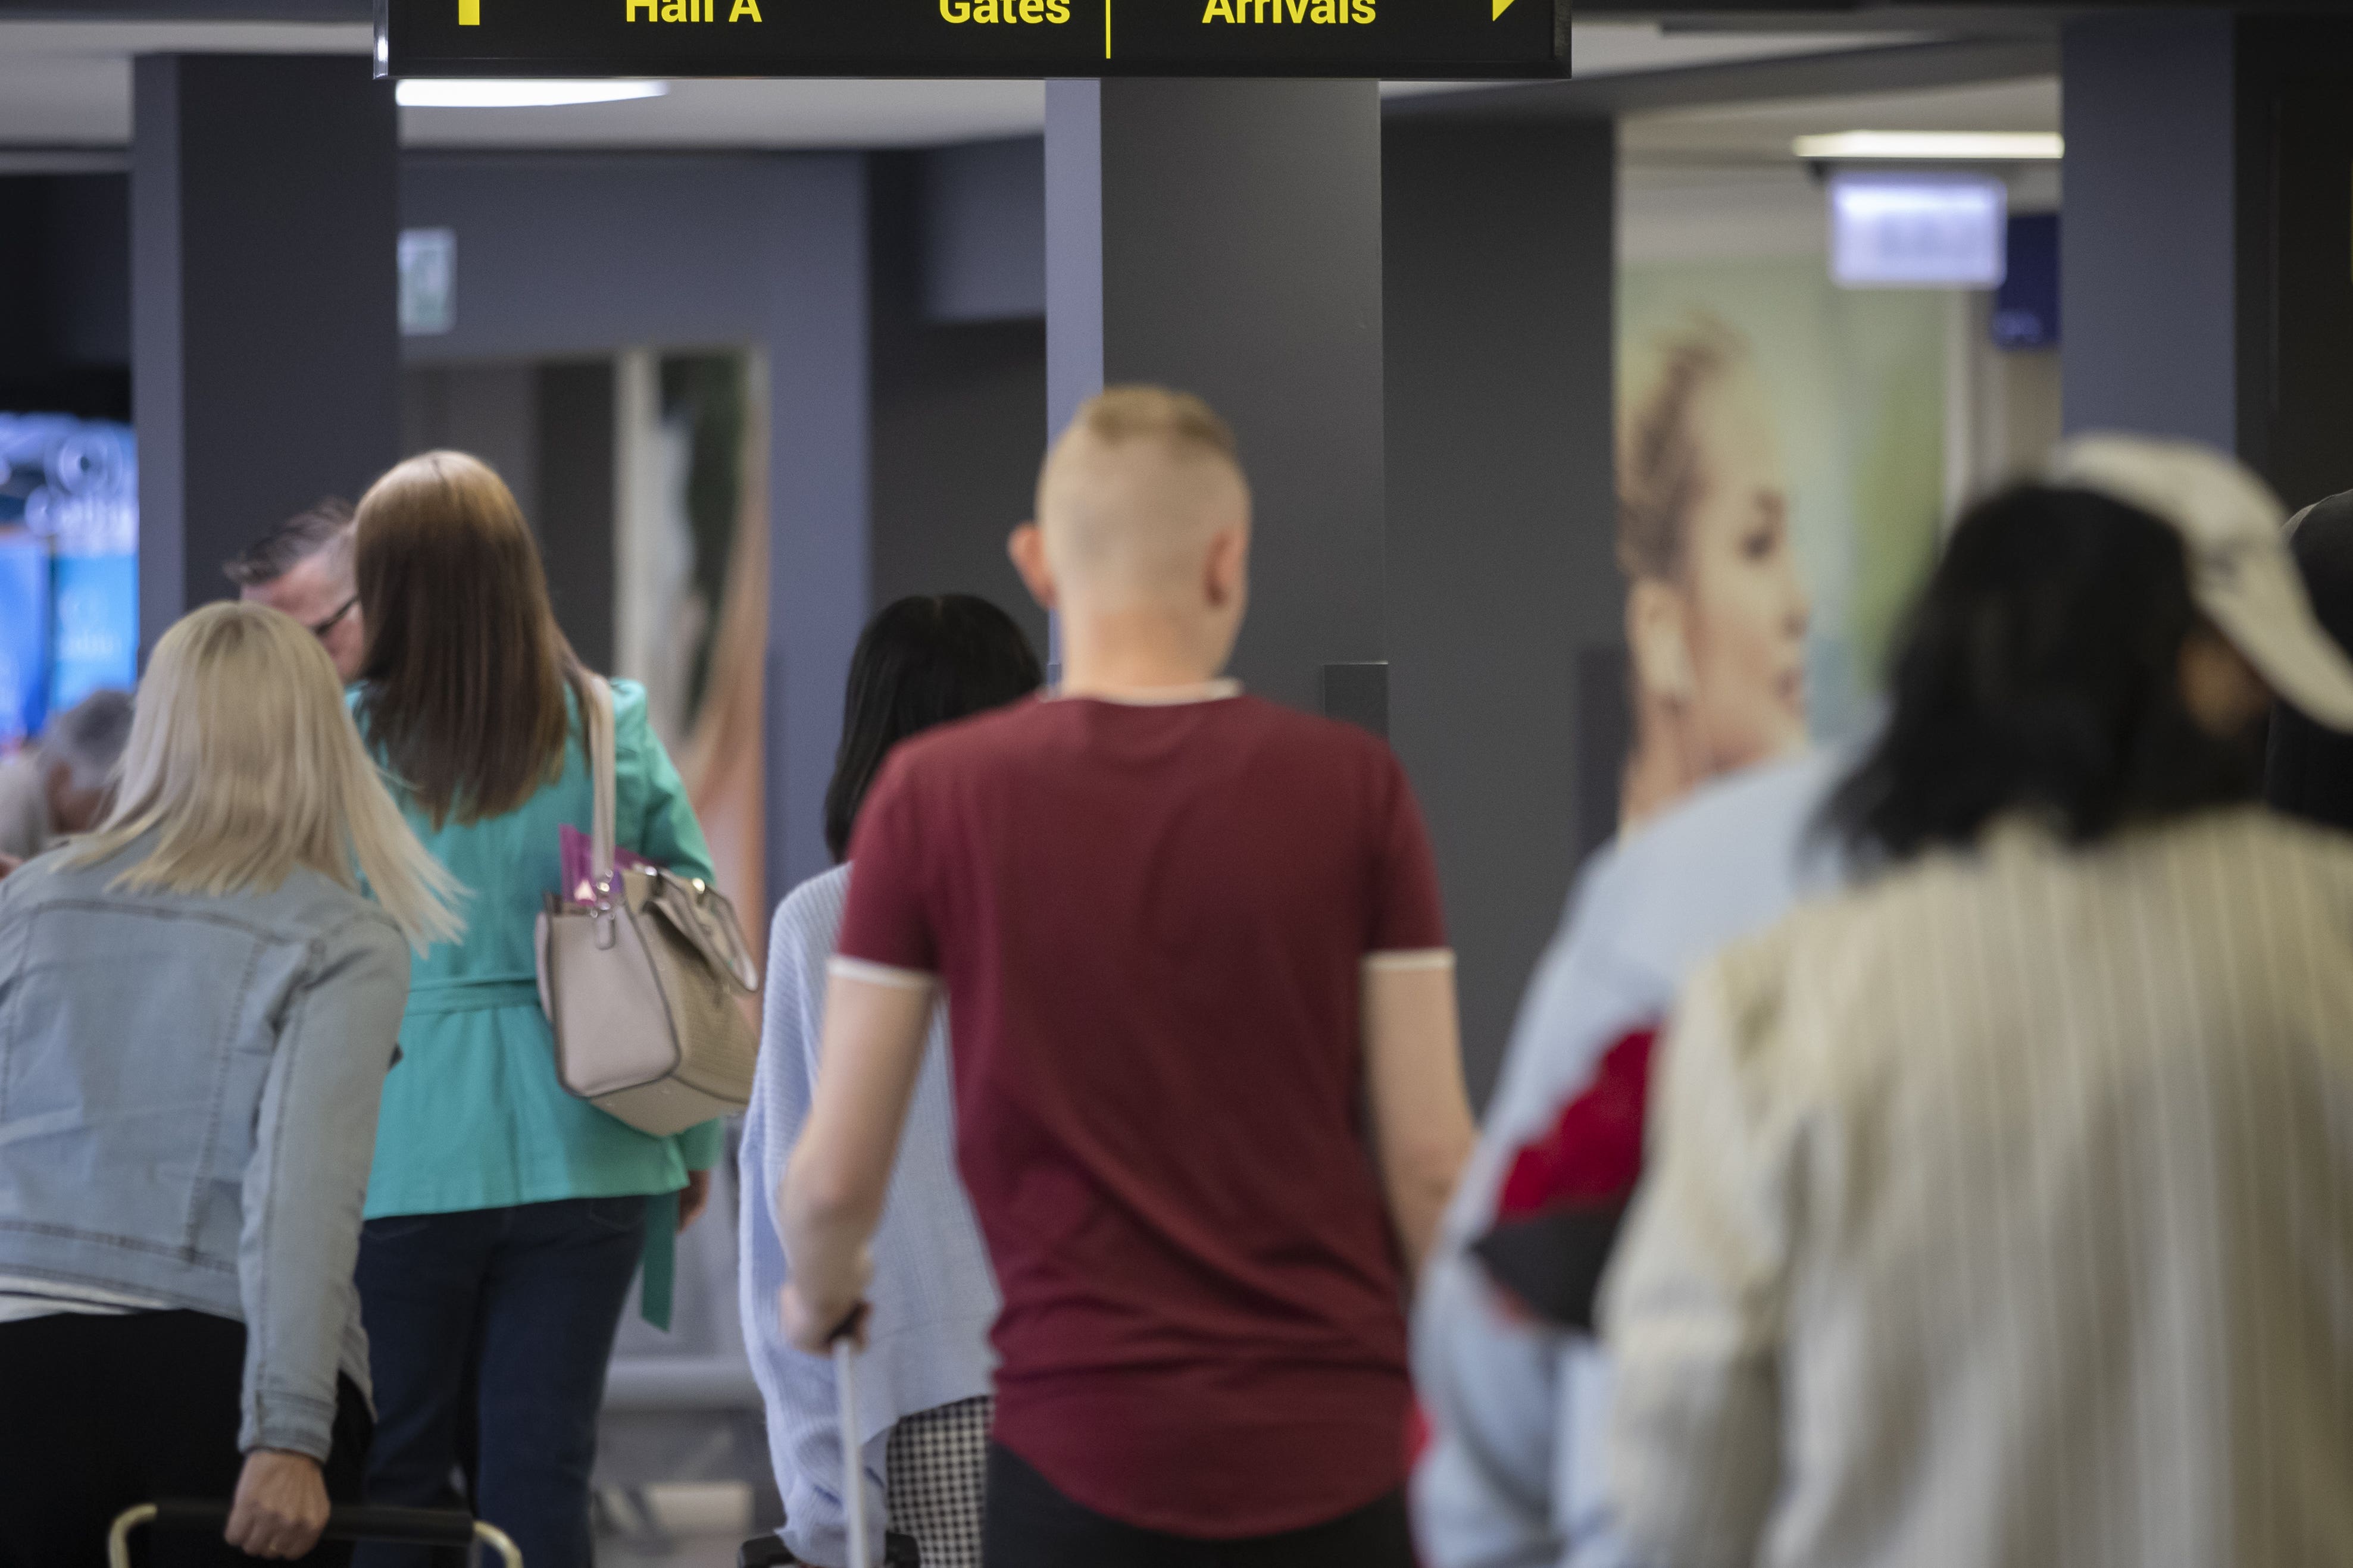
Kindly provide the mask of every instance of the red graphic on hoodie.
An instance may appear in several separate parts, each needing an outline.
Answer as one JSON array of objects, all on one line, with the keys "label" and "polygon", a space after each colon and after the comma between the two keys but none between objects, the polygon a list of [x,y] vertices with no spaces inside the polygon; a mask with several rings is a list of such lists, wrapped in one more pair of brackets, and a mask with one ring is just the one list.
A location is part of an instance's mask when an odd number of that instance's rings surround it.
[{"label": "red graphic on hoodie", "polygon": [[1627,1031],[1608,1047],[1588,1086],[1569,1101],[1550,1131],[1523,1146],[1514,1159],[1499,1194],[1497,1218],[1501,1222],[1530,1215],[1567,1204],[1603,1204],[1630,1196],[1641,1173],[1644,1121],[1651,1059],[1659,1029],[1655,1023]]}]

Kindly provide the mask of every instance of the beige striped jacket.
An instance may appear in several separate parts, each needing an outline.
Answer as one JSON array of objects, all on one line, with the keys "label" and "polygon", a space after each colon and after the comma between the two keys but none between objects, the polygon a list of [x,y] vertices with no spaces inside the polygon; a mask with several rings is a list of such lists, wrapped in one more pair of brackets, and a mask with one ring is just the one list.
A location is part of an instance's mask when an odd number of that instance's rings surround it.
[{"label": "beige striped jacket", "polygon": [[1636,1555],[1660,1563],[1984,1568],[2215,1568],[2353,1563],[2353,842],[2248,809],[2213,812],[2073,851],[2019,822],[1991,832],[1979,854],[1931,856],[1722,954],[1693,980],[1656,1069],[1648,1175],[1607,1288],[1606,1328],[1620,1375],[1611,1420],[1610,1486]]}]

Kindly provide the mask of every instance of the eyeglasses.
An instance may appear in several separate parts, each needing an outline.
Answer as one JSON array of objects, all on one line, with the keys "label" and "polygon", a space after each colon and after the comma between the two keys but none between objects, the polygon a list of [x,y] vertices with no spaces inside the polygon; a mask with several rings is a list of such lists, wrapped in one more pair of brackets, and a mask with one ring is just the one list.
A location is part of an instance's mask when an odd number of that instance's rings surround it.
[{"label": "eyeglasses", "polygon": [[356,595],[346,601],[324,620],[307,625],[307,628],[314,637],[322,640],[357,606],[359,600]]}]

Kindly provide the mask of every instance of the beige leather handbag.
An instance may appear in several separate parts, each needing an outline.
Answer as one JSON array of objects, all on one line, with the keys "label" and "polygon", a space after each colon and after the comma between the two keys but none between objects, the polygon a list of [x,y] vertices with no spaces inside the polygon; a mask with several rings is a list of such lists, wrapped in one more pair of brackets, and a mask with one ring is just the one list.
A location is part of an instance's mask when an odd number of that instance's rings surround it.
[{"label": "beige leather handbag", "polygon": [[740,999],[757,991],[758,976],[731,903],[713,888],[654,868],[615,868],[615,747],[611,689],[602,679],[590,675],[583,710],[594,784],[591,903],[550,894],[537,923],[537,965],[542,1004],[554,1030],[558,1075],[565,1089],[647,1134],[669,1135],[746,1108],[753,1085],[758,1037]]}]

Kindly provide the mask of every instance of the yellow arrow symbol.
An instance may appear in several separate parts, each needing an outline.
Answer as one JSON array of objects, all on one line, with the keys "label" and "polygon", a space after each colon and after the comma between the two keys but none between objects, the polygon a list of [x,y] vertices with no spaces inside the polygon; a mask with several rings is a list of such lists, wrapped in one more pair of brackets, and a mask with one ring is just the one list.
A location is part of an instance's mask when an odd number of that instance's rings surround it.
[{"label": "yellow arrow symbol", "polygon": [[1514,0],[1493,0],[1493,19],[1498,19],[1514,5]]}]

